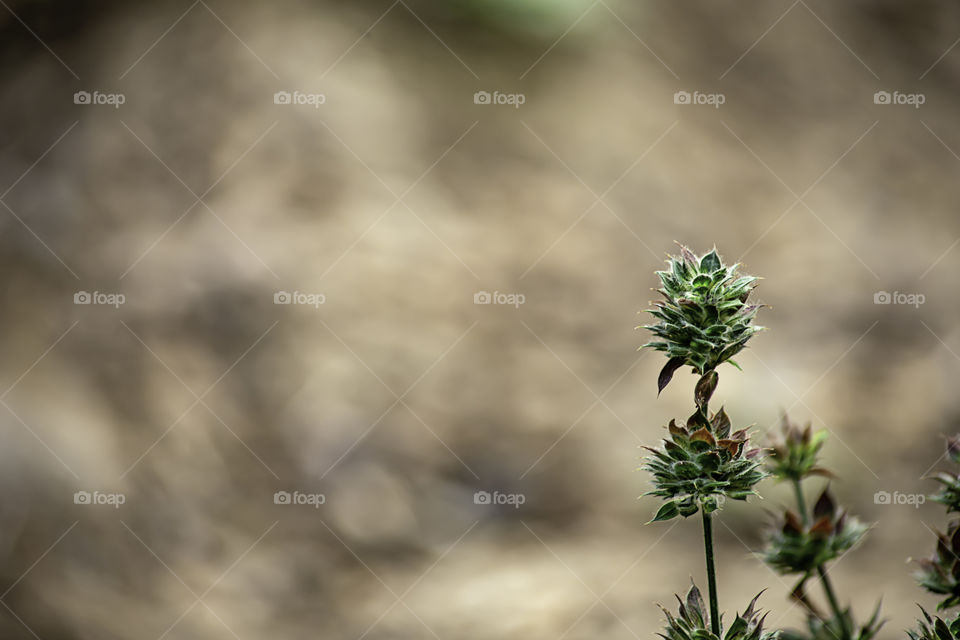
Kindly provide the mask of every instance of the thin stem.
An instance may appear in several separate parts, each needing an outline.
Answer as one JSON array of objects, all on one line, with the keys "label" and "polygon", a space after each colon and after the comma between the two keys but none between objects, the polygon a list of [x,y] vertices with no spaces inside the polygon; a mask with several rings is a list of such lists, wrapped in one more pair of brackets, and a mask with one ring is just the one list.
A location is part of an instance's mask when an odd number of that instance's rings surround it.
[{"label": "thin stem", "polygon": [[793,486],[798,510],[800,514],[802,523],[805,527],[809,525],[809,517],[807,512],[806,505],[800,479],[798,478],[793,478]]},{"label": "thin stem", "polygon": [[721,634],[717,587],[711,515],[701,508],[703,519],[703,533],[708,583],[711,629],[718,638]]},{"label": "thin stem", "polygon": [[805,582],[809,579],[809,575],[804,575],[793,589],[790,596],[805,607],[810,615],[814,616],[822,621],[826,621],[824,616],[809,599],[805,592],[804,588]]},{"label": "thin stem", "polygon": [[822,563],[817,568],[818,573],[826,595],[832,609],[839,622],[843,638],[851,638],[851,633],[847,625],[847,621],[841,610],[830,580]]},{"label": "thin stem", "polygon": [[[721,633],[714,549],[713,541],[712,518],[711,514],[706,511],[702,502],[700,508],[703,520],[703,533],[708,586],[711,629],[714,635],[719,637]],[[710,426],[708,406],[709,398],[702,405],[698,405],[697,409],[704,424],[708,425],[708,429],[712,430]],[[706,375],[710,370],[706,370],[701,375]]]}]

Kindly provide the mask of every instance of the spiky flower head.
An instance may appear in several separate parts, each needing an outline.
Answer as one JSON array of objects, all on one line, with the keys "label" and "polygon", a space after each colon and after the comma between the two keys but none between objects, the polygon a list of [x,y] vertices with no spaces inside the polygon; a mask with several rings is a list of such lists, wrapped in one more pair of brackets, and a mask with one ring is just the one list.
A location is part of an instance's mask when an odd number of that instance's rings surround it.
[{"label": "spiky flower head", "polygon": [[[940,491],[932,496],[931,499],[945,505],[948,513],[960,512],[960,474],[953,472],[939,472],[931,477],[942,485]],[[946,455],[955,463],[960,463],[960,436],[950,436],[946,442]]]},{"label": "spiky flower head", "polygon": [[664,352],[670,359],[661,373],[658,387],[662,390],[679,367],[688,365],[701,375],[728,361],[737,366],[731,358],[743,349],[749,339],[762,328],[752,324],[760,305],[748,304],[748,297],[758,278],[738,275],[738,264],[724,266],[715,249],[701,257],[697,256],[686,247],[681,246],[681,256],[669,256],[667,270],[657,272],[663,286],[658,291],[663,297],[648,312],[658,319],[659,323],[643,327],[653,332],[657,339],[642,346]]},{"label": "spiky flower head", "polygon": [[808,423],[804,428],[790,421],[788,416],[784,413],[781,424],[781,436],[772,438],[766,463],[769,474],[778,480],[801,480],[810,475],[831,476],[830,472],[818,465],[818,455],[827,437],[826,431],[812,432],[812,425]]},{"label": "spiky flower head", "polygon": [[667,618],[665,633],[657,634],[666,640],[771,640],[777,639],[779,631],[763,632],[763,626],[765,615],[761,616],[759,611],[755,611],[755,604],[760,595],[755,596],[743,614],[737,614],[734,621],[724,634],[721,620],[721,633],[719,637],[712,632],[708,613],[700,593],[696,586],[692,585],[684,600],[676,596],[679,603],[679,615],[675,617],[665,608],[661,607]]},{"label": "spiky flower head", "polygon": [[781,526],[771,532],[764,554],[764,562],[782,574],[801,574],[808,575],[822,565],[836,559],[857,544],[866,532],[867,526],[837,507],[826,488],[813,507],[813,525],[805,525],[794,512],[787,510]]},{"label": "spiky flower head", "polygon": [[918,619],[918,627],[907,631],[910,640],[960,640],[960,614],[945,620],[937,616],[932,616],[921,606],[922,619]]},{"label": "spiky flower head", "polygon": [[664,439],[662,449],[645,448],[653,454],[645,460],[645,468],[653,474],[655,489],[647,493],[666,499],[653,521],[668,520],[679,515],[686,517],[695,514],[701,506],[707,514],[719,508],[724,497],[743,501],[755,493],[754,487],[765,477],[759,457],[760,449],[748,449],[748,434],[744,428],[731,434],[731,421],[722,408],[710,417],[708,423],[699,408],[682,427],[672,419],[668,427],[669,439]]},{"label": "spiky flower head", "polygon": [[918,561],[920,568],[917,578],[922,587],[935,594],[946,596],[938,606],[938,611],[960,604],[960,522],[955,521],[949,525],[946,533],[939,533],[936,548],[932,556]]}]

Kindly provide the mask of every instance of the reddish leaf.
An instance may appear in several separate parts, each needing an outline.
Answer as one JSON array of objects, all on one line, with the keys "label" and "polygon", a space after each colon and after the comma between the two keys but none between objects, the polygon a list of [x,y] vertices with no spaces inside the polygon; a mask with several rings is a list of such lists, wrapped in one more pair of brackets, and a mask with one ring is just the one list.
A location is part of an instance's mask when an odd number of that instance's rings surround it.
[{"label": "reddish leaf", "polygon": [[712,446],[716,446],[717,443],[713,435],[705,428],[701,428],[690,435],[690,441],[701,441],[706,442]]},{"label": "reddish leaf", "polygon": [[715,370],[711,370],[702,376],[698,381],[695,388],[695,401],[698,407],[704,407],[708,403],[714,392],[718,383],[718,375]]},{"label": "reddish leaf", "polygon": [[725,439],[719,439],[718,445],[728,450],[733,457],[738,457],[742,450],[744,442],[739,440]]},{"label": "reddish leaf", "polygon": [[684,437],[689,437],[689,432],[685,428],[677,426],[675,419],[671,419],[671,420],[668,426],[668,430],[671,435],[675,437],[681,436]]},{"label": "reddish leaf", "polygon": [[719,411],[718,411],[712,416],[711,421],[714,432],[718,434],[721,437],[725,437],[729,434],[731,427],[731,422],[722,405]]},{"label": "reddish leaf", "polygon": [[785,514],[785,519],[783,527],[783,533],[800,533],[802,530],[802,526],[798,516],[788,509]]},{"label": "reddish leaf", "polygon": [[810,530],[810,534],[816,536],[829,536],[834,530],[832,521],[828,517],[824,517],[819,519]]}]

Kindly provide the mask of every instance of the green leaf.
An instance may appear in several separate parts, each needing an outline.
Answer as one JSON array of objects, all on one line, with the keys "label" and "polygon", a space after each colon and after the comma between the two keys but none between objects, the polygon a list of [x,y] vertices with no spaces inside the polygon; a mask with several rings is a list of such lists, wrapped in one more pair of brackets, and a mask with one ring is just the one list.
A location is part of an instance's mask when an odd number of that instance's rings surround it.
[{"label": "green leaf", "polygon": [[691,282],[692,286],[695,288],[704,288],[709,289],[713,282],[709,275],[702,274],[695,277]]},{"label": "green leaf", "polygon": [[676,503],[672,501],[663,504],[651,522],[664,521],[669,520],[680,514],[679,509]]},{"label": "green leaf", "polygon": [[686,276],[685,267],[681,261],[672,260],[672,273],[675,278],[679,281],[684,280]]},{"label": "green leaf", "polygon": [[737,638],[747,630],[747,622],[742,617],[738,615],[728,631],[725,637],[726,640],[734,640]]},{"label": "green leaf", "polygon": [[707,498],[702,501],[702,507],[705,513],[709,514],[715,511],[719,508],[719,502],[714,495]]},{"label": "green leaf", "polygon": [[700,263],[699,268],[701,272],[710,273],[721,268],[721,261],[715,249],[702,257]]},{"label": "green leaf", "polygon": [[696,502],[689,498],[679,505],[679,514],[684,517],[688,517],[694,515],[698,510],[698,506]]},{"label": "green leaf", "polygon": [[953,634],[950,631],[945,622],[941,619],[937,617],[934,627],[936,633],[939,640],[954,640]]},{"label": "green leaf", "polygon": [[700,476],[701,466],[689,461],[679,461],[674,464],[672,469],[677,477],[688,480],[692,480]]}]

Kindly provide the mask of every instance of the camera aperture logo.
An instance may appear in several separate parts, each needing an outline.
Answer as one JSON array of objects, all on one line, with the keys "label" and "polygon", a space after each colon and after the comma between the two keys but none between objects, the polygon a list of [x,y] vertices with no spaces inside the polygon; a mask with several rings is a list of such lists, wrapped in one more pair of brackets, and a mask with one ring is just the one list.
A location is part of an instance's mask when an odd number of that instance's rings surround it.
[{"label": "camera aperture logo", "polygon": [[300,305],[313,306],[316,310],[321,305],[325,304],[325,295],[318,293],[309,293],[296,291],[292,292],[282,291],[278,291],[274,293],[274,304],[281,305]]},{"label": "camera aperture logo", "polygon": [[698,91],[689,92],[681,90],[676,92],[673,98],[674,104],[681,105],[703,105],[712,106],[717,109],[726,102],[725,94],[721,93],[705,93]]},{"label": "camera aperture logo", "polygon": [[476,92],[473,97],[474,104],[481,105],[510,105],[517,109],[526,102],[525,94],[521,93],[515,93],[511,94],[498,91],[489,92],[481,90]]},{"label": "camera aperture logo", "polygon": [[96,291],[92,292],[83,291],[79,291],[74,294],[73,301],[75,305],[102,305],[113,306],[116,308],[125,303],[125,295],[121,293],[109,293]]},{"label": "camera aperture logo", "polygon": [[98,491],[89,492],[81,490],[74,493],[73,498],[74,504],[81,505],[105,505],[112,506],[117,509],[126,502],[126,496],[122,493],[105,493]]},{"label": "camera aperture logo", "polygon": [[875,92],[873,99],[874,104],[881,105],[902,105],[911,106],[917,109],[926,102],[926,98],[925,94],[919,93],[905,93],[898,91],[889,92],[883,90]]},{"label": "camera aperture logo", "polygon": [[287,91],[279,91],[275,93],[273,98],[274,104],[281,105],[307,105],[312,106],[317,109],[326,102],[325,94],[319,93],[306,93],[298,91],[289,92]]},{"label": "camera aperture logo", "polygon": [[89,92],[81,90],[74,93],[73,98],[74,104],[81,105],[103,105],[112,106],[117,109],[126,102],[125,94],[119,93],[106,93],[98,91]]},{"label": "camera aperture logo", "polygon": [[311,506],[317,510],[321,504],[325,504],[326,500],[325,494],[319,493],[305,493],[298,491],[289,492],[281,490],[274,493],[273,500],[274,504],[283,505]]},{"label": "camera aperture logo", "polygon": [[926,494],[906,494],[898,491],[890,492],[881,490],[874,493],[874,503],[878,505],[909,505],[917,508],[926,502]]},{"label": "camera aperture logo", "polygon": [[517,509],[527,501],[523,493],[507,494],[497,491],[489,492],[480,490],[474,493],[473,502],[477,505],[510,505]]},{"label": "camera aperture logo", "polygon": [[474,304],[479,305],[508,305],[516,308],[525,303],[525,295],[521,293],[505,293],[497,291],[491,293],[487,291],[479,291],[474,294]]},{"label": "camera aperture logo", "polygon": [[874,304],[879,305],[910,305],[916,308],[925,303],[925,295],[920,293],[905,293],[896,291],[892,293],[885,291],[879,291],[874,293]]}]

